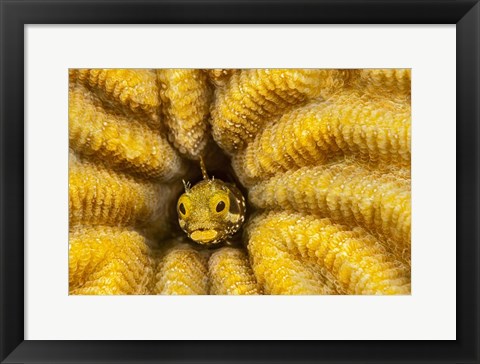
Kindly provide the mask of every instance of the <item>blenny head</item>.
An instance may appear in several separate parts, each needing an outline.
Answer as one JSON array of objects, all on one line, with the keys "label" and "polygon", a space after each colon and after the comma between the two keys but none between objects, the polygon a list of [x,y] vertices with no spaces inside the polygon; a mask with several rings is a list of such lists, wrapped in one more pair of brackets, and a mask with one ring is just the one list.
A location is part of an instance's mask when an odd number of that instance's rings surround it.
[{"label": "blenny head", "polygon": [[177,203],[177,210],[180,226],[191,239],[200,244],[212,244],[219,243],[236,233],[244,222],[246,209],[245,200],[239,189],[234,185],[214,178],[209,179],[204,166],[203,159],[201,159],[202,174],[204,179],[192,187],[184,181],[185,193],[180,196]]}]

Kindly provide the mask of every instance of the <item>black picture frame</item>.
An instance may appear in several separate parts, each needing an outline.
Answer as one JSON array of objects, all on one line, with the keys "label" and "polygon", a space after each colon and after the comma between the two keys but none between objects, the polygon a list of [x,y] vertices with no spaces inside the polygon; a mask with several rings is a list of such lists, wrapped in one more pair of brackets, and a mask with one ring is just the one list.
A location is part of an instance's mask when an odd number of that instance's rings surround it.
[{"label": "black picture frame", "polygon": [[[65,0],[36,1],[0,0],[1,28],[1,115],[0,202],[1,274],[0,359],[2,363],[80,363],[101,362],[118,363],[141,362],[343,362],[425,363],[430,362],[479,363],[479,213],[479,149],[480,5],[478,0],[410,0],[406,1],[370,0],[315,1],[303,0],[263,1],[247,0],[240,1],[188,0],[71,1]],[[58,24],[148,24],[167,23],[214,24],[218,23],[267,24],[291,23],[306,24],[456,24],[457,96],[457,221],[457,340],[451,341],[154,341],[24,341],[24,147],[24,24]]]}]

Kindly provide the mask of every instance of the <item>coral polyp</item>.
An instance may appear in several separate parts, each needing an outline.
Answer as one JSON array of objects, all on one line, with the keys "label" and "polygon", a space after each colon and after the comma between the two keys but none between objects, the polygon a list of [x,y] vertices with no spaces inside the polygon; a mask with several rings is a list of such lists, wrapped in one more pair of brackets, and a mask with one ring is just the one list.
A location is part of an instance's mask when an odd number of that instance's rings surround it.
[{"label": "coral polyp", "polygon": [[[76,295],[263,295],[399,295],[411,294],[411,75],[410,69],[70,69],[69,79],[69,293]],[[206,179],[231,186],[241,204],[220,190],[191,202],[184,193],[201,187]],[[203,211],[223,222],[207,229]],[[207,166],[201,175],[200,161]],[[185,222],[195,223],[188,230]]]}]

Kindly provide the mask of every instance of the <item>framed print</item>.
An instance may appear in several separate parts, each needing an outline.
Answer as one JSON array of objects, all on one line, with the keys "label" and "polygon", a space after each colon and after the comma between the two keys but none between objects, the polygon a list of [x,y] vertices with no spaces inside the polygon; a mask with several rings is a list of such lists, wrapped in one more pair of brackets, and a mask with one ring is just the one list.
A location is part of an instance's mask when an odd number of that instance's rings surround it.
[{"label": "framed print", "polygon": [[479,5],[477,1],[390,2],[350,1],[338,3],[323,1],[287,2],[131,2],[127,1],[31,2],[2,1],[1,208],[1,361],[6,363],[31,362],[206,362],[308,362],[478,362],[478,241]]}]

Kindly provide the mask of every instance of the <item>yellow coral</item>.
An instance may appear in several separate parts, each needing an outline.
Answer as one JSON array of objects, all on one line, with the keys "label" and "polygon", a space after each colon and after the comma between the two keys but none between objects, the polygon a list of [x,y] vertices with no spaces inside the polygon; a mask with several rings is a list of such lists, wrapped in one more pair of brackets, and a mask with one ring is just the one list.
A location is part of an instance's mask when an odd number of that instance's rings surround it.
[{"label": "yellow coral", "polygon": [[319,294],[324,295],[337,294],[333,284],[326,279],[318,265],[308,261],[303,261],[301,257],[284,249],[276,244],[276,240],[257,234],[255,230],[251,230],[252,233],[248,248],[252,261],[252,267],[258,282],[266,294],[275,295],[296,295]]},{"label": "yellow coral", "polygon": [[123,175],[87,161],[80,161],[71,152],[69,167],[69,216],[70,226],[81,224],[114,226],[118,225],[127,226],[132,226],[145,223],[152,219],[159,208],[161,202],[165,202],[167,196],[161,193],[165,188],[161,185],[151,183],[147,181],[137,180],[127,175]]},{"label": "yellow coral", "polygon": [[[69,165],[69,278],[71,294],[410,294],[410,134],[411,122],[410,91],[411,73],[408,69],[328,70],[315,69],[185,70],[135,70],[80,69],[70,70],[69,95],[70,160]],[[180,179],[194,181],[200,174],[198,166],[184,160],[180,155],[194,160],[202,154],[211,173],[223,172],[229,179],[229,161],[246,189],[251,217],[244,228],[243,247],[204,247],[185,242],[177,221],[175,201],[183,188]],[[214,88],[214,99],[208,94]]]},{"label": "yellow coral", "polygon": [[70,294],[93,295],[128,294],[148,294],[148,288],[153,278],[154,268],[150,250],[144,237],[137,232],[128,228],[100,226],[96,227],[79,227],[69,233],[69,276]]},{"label": "yellow coral", "polygon": [[186,295],[201,295],[208,294],[208,277],[207,256],[196,250],[187,244],[177,243],[160,259],[157,270],[155,290],[155,294]]},{"label": "yellow coral", "polygon": [[260,179],[273,175],[279,171],[284,171],[310,165],[317,165],[323,163],[328,159],[342,154],[356,156],[372,164],[378,163],[389,164],[393,163],[406,165],[410,163],[411,113],[409,104],[399,104],[380,101],[370,101],[353,92],[332,97],[328,102],[316,101],[284,114],[277,123],[263,130],[247,148],[234,157],[233,164],[243,183],[250,185]]},{"label": "yellow coral", "polygon": [[241,249],[228,247],[224,247],[219,249],[212,254],[208,262],[210,282],[210,294],[223,295],[248,295],[261,293],[250,265],[246,252]]},{"label": "yellow coral", "polygon": [[78,81],[104,94],[106,99],[113,100],[121,105],[127,106],[132,110],[136,111],[141,110],[152,114],[156,113],[159,106],[159,97],[155,72],[147,69],[71,69],[69,72],[70,82]]},{"label": "yellow coral", "polygon": [[237,151],[254,138],[257,132],[272,118],[289,110],[292,106],[301,104],[309,99],[329,94],[342,86],[349,80],[350,72],[341,70],[295,69],[286,70],[278,69],[251,69],[249,70],[242,70],[233,74],[224,88],[217,88],[215,101],[212,110],[212,126],[214,139],[222,148],[229,152]]},{"label": "yellow coral", "polygon": [[[335,279],[341,291],[352,294],[410,294],[409,269],[388,252],[376,239],[359,229],[350,230],[342,225],[333,224],[329,219],[321,219],[297,213],[279,212],[260,216],[253,220],[248,229],[249,243],[249,251],[252,257],[254,270],[260,283],[264,283],[267,292],[272,284],[290,293],[300,293],[292,289],[300,287],[307,293],[317,293],[312,283],[319,282],[320,278],[313,275],[311,270],[306,274],[307,262],[316,262],[322,268],[326,269]],[[299,254],[302,259],[295,262],[302,262],[294,266],[287,258],[293,254]],[[292,284],[293,277],[299,277]]]},{"label": "yellow coral", "polygon": [[193,159],[198,159],[202,153],[207,143],[209,135],[207,132],[208,123],[209,107],[211,95],[211,91],[207,81],[207,76],[203,71],[192,69],[162,69],[157,71],[157,75],[160,85],[160,93],[162,101],[162,107],[165,118],[165,122],[169,130],[169,139],[181,153]]},{"label": "yellow coral", "polygon": [[234,73],[239,71],[240,70],[230,69],[208,69],[206,71],[210,80],[214,85],[218,87],[222,87],[226,85],[228,81],[233,74]]},{"label": "yellow coral", "polygon": [[411,214],[411,204],[410,181],[392,173],[383,173],[369,169],[352,161],[345,161],[325,166],[305,167],[295,171],[286,172],[251,188],[248,199],[256,206],[263,209],[292,210],[309,213],[319,216],[328,216],[334,220],[352,226],[359,225],[377,234],[383,241],[388,242],[391,249],[401,258],[409,262],[410,248]]},{"label": "yellow coral", "polygon": [[396,97],[400,97],[409,98],[411,93],[411,69],[365,69],[363,70],[359,70],[359,75],[356,87],[365,93],[367,93],[372,97],[385,97],[389,99]]},{"label": "yellow coral", "polygon": [[144,124],[135,121],[126,117],[108,112],[97,98],[81,85],[75,85],[70,89],[69,100],[69,133],[70,147],[80,154],[102,159],[104,163],[118,170],[150,178],[165,180],[170,180],[182,174],[182,162],[180,158],[164,137]]}]

